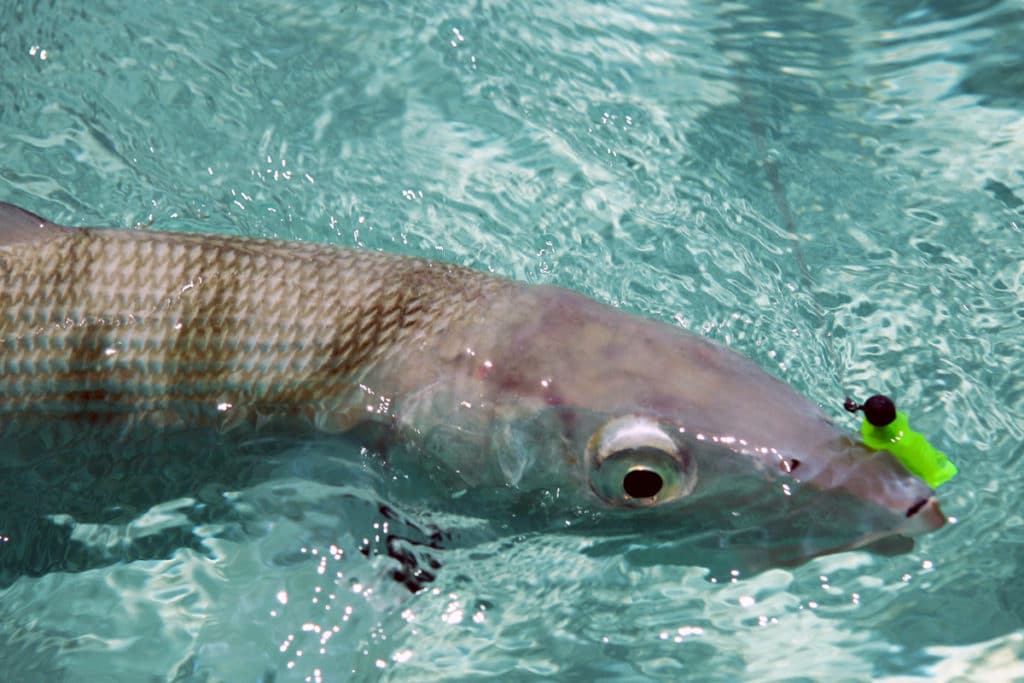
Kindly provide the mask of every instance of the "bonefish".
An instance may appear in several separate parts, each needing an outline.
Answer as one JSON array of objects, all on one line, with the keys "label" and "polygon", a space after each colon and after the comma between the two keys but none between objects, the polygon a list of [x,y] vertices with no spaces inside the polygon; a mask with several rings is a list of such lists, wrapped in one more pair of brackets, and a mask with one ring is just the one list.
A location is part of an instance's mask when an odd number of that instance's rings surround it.
[{"label": "bonefish", "polygon": [[931,489],[886,452],[871,451],[830,421],[816,405],[735,352],[665,323],[633,316],[556,286],[530,286],[446,263],[326,245],[163,231],[63,227],[11,205],[1,204],[0,217],[0,422],[36,416],[108,419],[211,421],[226,429],[280,416],[298,418],[323,431],[342,432],[377,423],[468,487],[517,492],[555,490],[574,506],[644,519],[709,519],[702,529],[748,529],[767,520],[732,521],[740,510],[757,509],[808,556],[861,545],[891,535],[911,535],[938,529],[946,520]]}]

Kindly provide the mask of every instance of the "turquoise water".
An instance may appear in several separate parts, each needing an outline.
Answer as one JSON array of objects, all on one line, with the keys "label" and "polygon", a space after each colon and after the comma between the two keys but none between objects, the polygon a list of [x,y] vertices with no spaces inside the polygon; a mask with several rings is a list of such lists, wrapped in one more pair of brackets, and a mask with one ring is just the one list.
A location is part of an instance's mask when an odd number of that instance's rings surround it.
[{"label": "turquoise water", "polygon": [[[945,511],[958,522],[918,541],[914,552],[889,558],[856,552],[712,582],[707,570],[605,549],[589,536],[503,532],[488,521],[439,512],[365,465],[358,451],[329,441],[225,445],[199,467],[168,446],[155,466],[113,467],[72,446],[55,447],[33,471],[4,472],[1,543],[35,540],[0,591],[0,669],[10,681],[65,681],[630,680],[1016,680],[1024,678],[1024,523],[1017,503],[1024,488],[1024,68],[1024,8],[1017,2],[568,2],[397,3],[251,2],[235,9],[209,3],[8,3],[0,13],[0,197],[67,224],[138,225],[325,241],[441,258],[524,280],[567,285],[605,302],[686,327],[738,349],[842,418],[844,393],[892,392],[920,430],[956,459],[962,474],[942,490]],[[409,550],[442,561],[436,580],[415,596],[389,576],[395,563],[379,546],[388,532],[407,537]],[[447,551],[428,549],[434,532],[459,536]]]}]

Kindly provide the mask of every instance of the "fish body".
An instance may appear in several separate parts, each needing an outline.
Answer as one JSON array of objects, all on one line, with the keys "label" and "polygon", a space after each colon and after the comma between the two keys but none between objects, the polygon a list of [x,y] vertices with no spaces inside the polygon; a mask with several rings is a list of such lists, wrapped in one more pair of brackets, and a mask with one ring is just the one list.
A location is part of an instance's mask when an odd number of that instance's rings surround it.
[{"label": "fish body", "polygon": [[27,239],[0,244],[0,326],[4,371],[0,384],[0,411],[34,409],[56,414],[80,411],[83,405],[117,413],[210,407],[277,410],[306,409],[339,417],[377,397],[394,395],[398,362],[442,337],[460,334],[486,299],[500,297],[510,284],[475,272],[435,262],[316,245],[168,232],[62,228],[23,213],[19,217],[42,226]]},{"label": "fish body", "polygon": [[[323,245],[176,232],[62,227],[6,203],[0,211],[0,422],[34,415],[159,421],[207,421],[228,429],[277,416],[295,416],[323,430],[345,432],[371,423],[415,446],[415,453],[443,466],[464,486],[519,491],[558,489],[575,505],[649,520],[654,512],[667,519],[710,510],[756,509],[802,539],[801,556],[865,544],[893,534],[914,534],[936,529],[946,521],[930,488],[887,453],[869,450],[829,421],[812,402],[747,359],[723,347],[662,322],[632,316],[562,288],[524,284],[436,261]],[[811,543],[823,523],[829,531]]]}]

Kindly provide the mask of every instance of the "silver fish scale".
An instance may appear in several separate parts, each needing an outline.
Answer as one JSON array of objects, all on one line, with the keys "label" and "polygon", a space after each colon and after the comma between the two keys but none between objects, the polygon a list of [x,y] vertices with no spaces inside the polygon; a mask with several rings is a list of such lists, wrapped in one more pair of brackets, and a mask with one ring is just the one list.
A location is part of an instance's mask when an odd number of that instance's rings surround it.
[{"label": "silver fish scale", "polygon": [[436,262],[322,245],[150,231],[62,229],[41,240],[0,246],[0,412],[32,408],[62,412],[157,409],[182,405],[341,405],[364,376],[389,358],[406,356],[427,340],[441,338],[452,323],[464,324],[492,293],[510,287],[509,282],[470,270]]}]

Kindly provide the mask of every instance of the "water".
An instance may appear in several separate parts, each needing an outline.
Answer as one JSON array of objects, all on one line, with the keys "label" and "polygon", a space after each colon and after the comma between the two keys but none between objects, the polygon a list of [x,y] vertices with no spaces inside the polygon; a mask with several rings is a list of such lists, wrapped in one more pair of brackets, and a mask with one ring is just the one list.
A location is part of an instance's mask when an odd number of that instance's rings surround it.
[{"label": "water", "polygon": [[[588,680],[1012,680],[1024,678],[1024,522],[1015,503],[1024,487],[1024,246],[1024,10],[1018,2],[463,2],[403,3],[252,2],[236,9],[206,4],[8,2],[0,12],[0,197],[66,223],[129,226],[139,224],[324,241],[442,258],[524,280],[567,285],[605,302],[684,326],[742,351],[841,417],[843,393],[895,393],[917,427],[956,459],[962,474],[942,490],[945,510],[959,520],[898,557],[846,552],[796,567],[712,581],[706,570],[608,550],[588,536],[503,532],[486,521],[434,511],[421,495],[389,484],[355,452],[332,442],[249,444],[209,452],[201,466],[169,457],[154,463],[96,463],[74,443],[53,449],[35,468],[4,475],[5,552],[23,536],[34,539],[19,575],[0,590],[0,667],[9,681],[93,681]],[[405,550],[444,563],[435,580],[415,596],[389,575],[402,568],[384,551],[385,533],[406,537]],[[447,551],[430,548],[432,533],[458,538]]]}]

